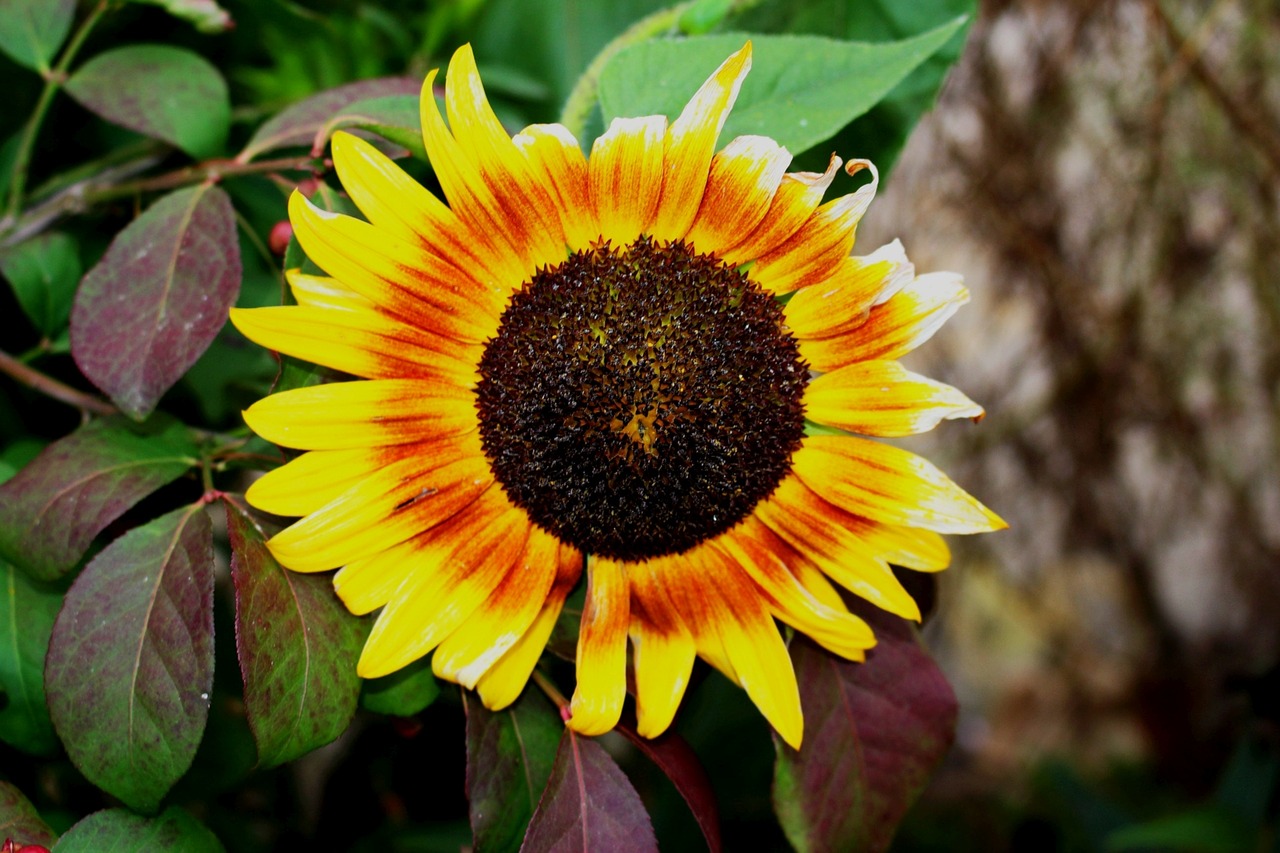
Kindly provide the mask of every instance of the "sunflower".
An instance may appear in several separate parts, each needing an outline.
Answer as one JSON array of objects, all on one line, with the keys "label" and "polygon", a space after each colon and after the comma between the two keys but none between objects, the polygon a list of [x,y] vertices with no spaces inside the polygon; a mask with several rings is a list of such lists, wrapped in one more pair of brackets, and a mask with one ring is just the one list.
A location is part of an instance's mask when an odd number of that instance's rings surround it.
[{"label": "sunflower", "polygon": [[[489,709],[505,707],[523,691],[571,589],[588,576],[568,726],[585,735],[601,734],[616,725],[625,699],[630,640],[639,732],[652,738],[669,727],[699,656],[741,685],[787,744],[799,746],[803,725],[797,685],[777,619],[847,659],[861,660],[876,640],[831,582],[901,617],[919,619],[919,610],[889,566],[936,572],[950,562],[941,534],[996,530],[1004,523],[923,458],[865,437],[905,436],[930,429],[944,418],[977,418],[983,411],[959,391],[905,371],[895,360],[927,339],[968,296],[956,274],[916,275],[897,241],[863,257],[851,256],[856,226],[877,189],[874,166],[833,156],[825,173],[787,172],[790,154],[770,138],[742,135],[716,152],[718,136],[751,63],[750,43],[718,67],[673,123],[661,116],[616,119],[585,157],[573,135],[561,125],[534,125],[510,137],[488,104],[470,47],[459,48],[449,64],[442,116],[428,75],[420,98],[424,143],[447,205],[363,139],[339,132],[331,143],[336,173],[364,219],[325,212],[295,192],[288,207],[299,244],[327,276],[287,273],[297,305],[233,311],[235,326],[262,346],[353,375],[357,379],[279,392],[248,408],[244,419],[264,439],[305,452],[255,482],[246,497],[266,512],[302,517],[268,542],[280,564],[302,573],[333,570],[337,595],[357,615],[380,610],[357,667],[364,678],[389,674],[430,653],[435,674],[476,690]],[[855,192],[821,203],[842,167],[849,175],[867,169],[872,179]]]}]

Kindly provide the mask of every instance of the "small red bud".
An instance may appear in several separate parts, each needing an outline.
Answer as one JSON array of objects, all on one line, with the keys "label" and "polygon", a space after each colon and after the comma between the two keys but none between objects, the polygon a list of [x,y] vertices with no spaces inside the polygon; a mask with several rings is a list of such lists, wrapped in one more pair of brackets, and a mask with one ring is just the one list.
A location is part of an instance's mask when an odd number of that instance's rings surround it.
[{"label": "small red bud", "polygon": [[268,245],[271,252],[278,256],[284,256],[293,233],[292,224],[287,220],[278,221],[272,228],[268,238]]},{"label": "small red bud", "polygon": [[49,849],[43,846],[34,844],[32,845],[26,845],[18,849],[15,853],[52,853]]},{"label": "small red bud", "polygon": [[393,728],[400,737],[407,739],[411,739],[417,736],[423,729],[423,725],[420,720],[414,717],[393,717],[392,722]]},{"label": "small red bud", "polygon": [[311,177],[299,182],[297,186],[298,191],[306,198],[311,198],[318,190],[320,186],[320,182],[317,178]]}]

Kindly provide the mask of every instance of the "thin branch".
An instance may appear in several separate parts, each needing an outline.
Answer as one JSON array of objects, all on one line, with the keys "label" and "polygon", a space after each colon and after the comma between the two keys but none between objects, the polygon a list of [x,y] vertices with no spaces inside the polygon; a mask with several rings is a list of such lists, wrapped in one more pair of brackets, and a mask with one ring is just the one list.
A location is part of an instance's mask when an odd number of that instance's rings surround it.
[{"label": "thin branch", "polygon": [[22,383],[47,396],[74,407],[83,412],[106,416],[116,414],[118,410],[106,401],[73,388],[23,363],[6,352],[0,350],[0,371]]}]

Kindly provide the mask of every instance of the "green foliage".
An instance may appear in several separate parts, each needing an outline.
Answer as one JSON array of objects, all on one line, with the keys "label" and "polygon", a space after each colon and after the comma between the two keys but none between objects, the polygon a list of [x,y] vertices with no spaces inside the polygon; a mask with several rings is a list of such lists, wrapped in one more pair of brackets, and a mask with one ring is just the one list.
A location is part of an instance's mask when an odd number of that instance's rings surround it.
[{"label": "green foliage", "polygon": [[[956,709],[935,667],[902,624],[880,623],[883,645],[868,666],[842,665],[802,642],[792,648],[812,726],[802,753],[779,747],[776,762],[759,715],[723,678],[699,676],[678,729],[656,742],[619,727],[636,748],[619,750],[565,731],[559,710],[531,686],[514,706],[493,713],[465,693],[465,759],[456,694],[436,681],[428,658],[387,677],[362,683],[355,668],[371,620],[351,616],[334,594],[330,577],[284,571],[267,541],[277,522],[244,509],[245,471],[275,467],[286,454],[247,434],[237,412],[268,393],[336,378],[331,372],[265,352],[226,324],[229,307],[288,303],[282,269],[318,272],[287,232],[287,198],[299,190],[324,210],[358,215],[327,160],[331,134],[344,128],[370,139],[437,191],[418,127],[422,76],[471,41],[496,114],[510,127],[555,120],[571,96],[585,107],[579,141],[590,148],[593,127],[618,115],[677,114],[708,74],[749,37],[755,62],[720,141],[751,132],[778,138],[793,151],[894,157],[956,56],[969,3],[940,0],[911,6],[819,0],[785,3],[542,0],[218,3],[207,0],[129,0],[78,6],[71,0],[0,0],[0,49],[21,68],[32,98],[0,128],[0,267],[17,309],[0,318],[6,352],[0,451],[0,741],[48,786],[0,785],[0,833],[66,850],[278,850],[313,834],[286,765],[335,740],[376,735],[364,807],[330,791],[307,794],[308,808],[364,815],[351,849],[546,849],[567,840],[608,849],[653,849],[669,825],[687,826],[713,850],[736,845],[720,824],[745,820],[716,793],[765,808],[771,771],[778,817],[762,837],[808,849],[882,849],[949,741]],[[540,667],[550,696],[573,660],[585,591],[571,594]],[[430,740],[429,759],[405,782],[398,738]],[[438,784],[428,809],[404,806],[425,781]],[[832,709],[841,699],[866,707],[855,725]],[[636,778],[669,779],[671,806]],[[320,761],[329,788],[341,791],[342,775]],[[231,584],[217,583],[221,557],[230,562]],[[237,812],[263,803],[256,823]],[[884,745],[906,732],[907,749]]]}]

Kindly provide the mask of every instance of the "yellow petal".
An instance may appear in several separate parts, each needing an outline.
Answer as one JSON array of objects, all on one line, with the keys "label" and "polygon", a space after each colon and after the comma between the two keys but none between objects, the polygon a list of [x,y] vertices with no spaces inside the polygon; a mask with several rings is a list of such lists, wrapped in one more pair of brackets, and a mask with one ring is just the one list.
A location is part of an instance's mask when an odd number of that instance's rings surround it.
[{"label": "yellow petal", "polygon": [[980,418],[984,409],[955,388],[909,372],[896,361],[866,361],[852,364],[814,379],[805,389],[804,402],[806,417],[819,423],[872,436],[908,436],[931,430],[943,419]]},{"label": "yellow petal", "polygon": [[592,555],[588,568],[588,590],[578,641],[576,667],[577,684],[571,701],[569,727],[582,735],[597,736],[610,730],[618,723],[626,692],[626,643],[629,624],[629,589],[625,570],[620,562]]},{"label": "yellow petal", "polygon": [[566,597],[580,578],[583,560],[581,554],[571,547],[562,543],[559,550],[557,576],[541,612],[526,632],[479,680],[476,687],[485,706],[491,710],[500,710],[515,701],[523,690],[547,642],[563,606]]},{"label": "yellow petal", "polygon": [[377,310],[372,302],[331,277],[306,274],[299,269],[286,270],[286,277],[295,300],[299,306],[331,309],[336,310]]},{"label": "yellow petal", "polygon": [[557,573],[558,539],[538,528],[532,528],[523,553],[515,562],[492,596],[460,627],[441,642],[432,659],[433,671],[439,677],[473,688],[482,675],[522,637],[541,611]]},{"label": "yellow petal", "polygon": [[231,309],[230,317],[234,325],[250,340],[275,351],[364,378],[412,378],[431,379],[455,385],[461,389],[473,388],[477,377],[475,367],[482,351],[481,345],[467,345],[400,322],[371,310],[337,310],[304,306],[281,306],[251,309]]},{"label": "yellow petal", "polygon": [[297,192],[290,197],[289,210],[295,233],[305,252],[317,265],[386,312],[422,328],[463,341],[483,342],[493,335],[507,294],[476,287],[474,282],[460,283],[451,265],[434,256],[420,246],[409,244],[364,221],[318,209]]},{"label": "yellow petal", "polygon": [[784,307],[788,325],[797,338],[823,338],[848,334],[866,320],[872,307],[886,300],[914,279],[914,267],[907,258],[899,241],[895,240],[865,257],[850,257],[843,259],[828,280],[794,293]]},{"label": "yellow petal", "polygon": [[759,136],[742,136],[734,139],[712,160],[706,188],[695,220],[685,239],[700,251],[717,253],[722,249],[739,241],[744,233],[750,233],[760,222],[768,211],[791,159],[790,153],[771,138]]},{"label": "yellow petal", "polygon": [[246,423],[264,439],[283,446],[311,450],[327,450],[426,442],[473,432],[478,424],[472,393],[452,383],[415,379],[377,379],[334,383],[288,390],[260,400],[242,413]]},{"label": "yellow petal", "polygon": [[[481,456],[468,456],[440,465],[439,461],[415,456],[382,468],[325,506],[285,529],[267,543],[280,564],[298,571],[326,571],[392,547],[432,527],[468,506],[493,480],[487,464]],[[445,451],[443,459],[455,454]]]},{"label": "yellow petal", "polygon": [[529,126],[512,139],[545,185],[555,194],[562,227],[569,249],[575,251],[587,249],[600,235],[600,229],[596,220],[588,186],[588,168],[587,161],[577,141],[566,127],[558,124],[542,124]]},{"label": "yellow petal", "polygon": [[342,450],[308,452],[265,474],[251,484],[244,496],[250,503],[263,511],[283,516],[302,516],[314,511],[340,496],[356,483],[375,472],[400,454],[388,454],[385,449],[360,447]]},{"label": "yellow petal", "polygon": [[959,275],[948,273],[935,273],[918,276],[884,303],[873,307],[862,324],[830,337],[814,340],[802,337],[798,341],[801,356],[816,370],[829,372],[854,362],[873,359],[893,360],[905,355],[929,339],[970,297]]},{"label": "yellow petal", "polygon": [[892,446],[850,436],[810,436],[793,456],[793,472],[814,492],[847,512],[885,523],[920,527],[942,533],[971,533],[992,531],[1007,527],[1004,521],[964,491],[931,463],[919,456]]},{"label": "yellow petal", "polygon": [[614,120],[605,134],[595,140],[588,166],[589,189],[602,237],[616,247],[626,246],[648,230],[656,214],[661,193],[663,166],[663,139],[666,128],[666,119],[660,115],[640,118],[619,118]]},{"label": "yellow petal", "polygon": [[895,615],[919,621],[921,614],[915,601],[897,579],[886,562],[860,538],[858,520],[814,494],[795,477],[786,477],[769,499],[756,506],[755,516],[840,585]]},{"label": "yellow petal", "polygon": [[851,175],[863,169],[870,169],[873,181],[856,191],[825,204],[794,233],[783,242],[760,256],[750,270],[750,277],[774,294],[783,294],[825,281],[851,253],[854,244],[857,225],[874,197],[878,184],[878,173],[873,164],[864,160],[851,160],[844,168]]},{"label": "yellow petal", "polygon": [[751,44],[749,40],[744,47],[724,61],[698,90],[679,116],[671,125],[666,134],[661,199],[651,233],[657,240],[676,240],[684,237],[695,219],[707,185],[709,171],[719,134],[736,99],[742,82],[751,67]]},{"label": "yellow petal", "polygon": [[454,631],[488,599],[524,549],[530,525],[524,511],[510,505],[500,488],[491,488],[458,516],[447,536],[439,536],[424,554],[426,567],[401,586],[377,618],[356,668],[363,678],[375,678],[396,671],[429,652]]},{"label": "yellow petal", "polygon": [[697,650],[692,636],[663,590],[661,582],[654,576],[654,568],[665,561],[661,559],[627,566],[632,594],[630,635],[632,643],[636,693],[637,731],[644,737],[657,737],[670,726],[688,685]]},{"label": "yellow petal", "polygon": [[728,263],[738,265],[751,262],[780,245],[800,228],[812,215],[838,171],[842,161],[833,154],[824,173],[797,172],[785,174],[771,201],[768,211],[755,228],[718,254]]}]

